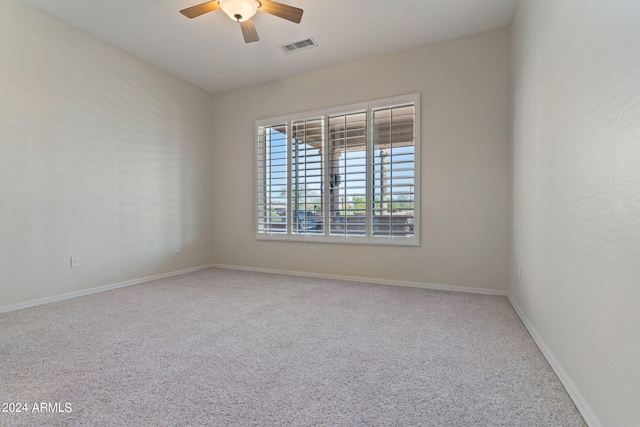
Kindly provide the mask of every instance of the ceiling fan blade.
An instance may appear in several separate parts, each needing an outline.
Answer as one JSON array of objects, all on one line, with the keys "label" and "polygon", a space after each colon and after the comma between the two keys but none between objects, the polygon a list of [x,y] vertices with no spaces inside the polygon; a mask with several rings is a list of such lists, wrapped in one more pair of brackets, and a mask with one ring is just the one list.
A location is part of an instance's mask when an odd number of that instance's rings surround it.
[{"label": "ceiling fan blade", "polygon": [[261,5],[258,10],[290,21],[296,23],[300,23],[302,18],[303,13],[302,9],[286,5],[273,1],[265,0],[261,0]]},{"label": "ceiling fan blade", "polygon": [[259,37],[256,29],[252,19],[249,19],[243,22],[240,22],[241,29],[244,37],[245,43],[250,43],[259,41]]},{"label": "ceiling fan blade", "polygon": [[188,8],[180,11],[185,16],[192,19],[206,13],[216,10],[220,8],[218,1],[210,1],[205,3]]}]

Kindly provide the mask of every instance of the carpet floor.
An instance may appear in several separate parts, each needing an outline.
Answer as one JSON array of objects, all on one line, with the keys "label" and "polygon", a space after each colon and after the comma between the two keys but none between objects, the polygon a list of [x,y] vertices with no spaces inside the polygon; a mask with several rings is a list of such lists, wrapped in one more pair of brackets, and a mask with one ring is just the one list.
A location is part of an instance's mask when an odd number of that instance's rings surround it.
[{"label": "carpet floor", "polygon": [[505,297],[398,287],[340,281],[211,269],[8,313],[0,314],[0,426],[478,426],[585,426],[581,416]]}]

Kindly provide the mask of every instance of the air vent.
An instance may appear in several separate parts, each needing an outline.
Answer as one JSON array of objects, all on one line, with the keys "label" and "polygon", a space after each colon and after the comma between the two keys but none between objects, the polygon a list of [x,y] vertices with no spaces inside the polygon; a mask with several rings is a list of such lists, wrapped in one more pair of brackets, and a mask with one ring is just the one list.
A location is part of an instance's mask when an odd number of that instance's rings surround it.
[{"label": "air vent", "polygon": [[280,47],[284,53],[289,54],[312,48],[319,46],[316,41],[312,37],[307,39],[303,40],[284,45],[280,45]]}]

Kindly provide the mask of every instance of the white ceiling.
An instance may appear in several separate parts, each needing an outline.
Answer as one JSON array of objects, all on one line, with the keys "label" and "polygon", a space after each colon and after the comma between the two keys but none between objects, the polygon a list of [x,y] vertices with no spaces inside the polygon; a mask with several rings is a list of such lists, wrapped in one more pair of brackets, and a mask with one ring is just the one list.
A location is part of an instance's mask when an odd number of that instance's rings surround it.
[{"label": "white ceiling", "polygon": [[[517,0],[278,0],[282,3],[304,9],[302,22],[297,24],[260,12],[253,18],[261,41],[245,45],[238,23],[233,22],[221,9],[190,20],[180,14],[179,10],[202,3],[206,0],[22,0],[31,5],[96,37],[106,41],[199,87],[213,93],[273,80],[337,64],[391,53],[462,36],[509,26]],[[286,56],[277,46],[308,38],[313,37],[321,46]]]}]

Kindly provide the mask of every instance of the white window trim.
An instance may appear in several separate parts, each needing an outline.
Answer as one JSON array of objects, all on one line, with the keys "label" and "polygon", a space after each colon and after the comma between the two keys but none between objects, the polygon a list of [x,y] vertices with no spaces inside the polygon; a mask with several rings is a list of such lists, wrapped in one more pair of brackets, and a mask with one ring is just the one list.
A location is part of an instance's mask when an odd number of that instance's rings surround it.
[{"label": "white window trim", "polygon": [[[382,245],[420,246],[421,201],[420,203],[421,184],[420,172],[421,166],[421,132],[420,93],[406,95],[353,104],[257,120],[255,124],[255,164],[254,223],[256,240],[270,240],[298,242],[367,244]],[[365,110],[367,114],[367,151],[366,174],[367,198],[366,196],[367,214],[366,236],[350,235],[331,235],[329,223],[329,191],[325,191],[323,197],[325,225],[323,234],[291,234],[292,222],[291,214],[287,219],[287,233],[260,233],[257,216],[259,205],[258,195],[260,191],[258,175],[260,157],[258,136],[260,127],[287,123],[287,189],[286,200],[290,204],[291,138],[293,121],[307,118],[324,117],[325,135],[328,135],[328,116],[336,114],[345,114]],[[378,108],[391,107],[404,104],[413,104],[415,113],[414,120],[414,192],[413,198],[414,204],[414,224],[412,237],[398,236],[376,236],[371,234],[371,224],[372,220],[371,209],[371,165],[374,152],[370,148],[373,143],[373,134],[370,130],[372,111]],[[324,176],[328,176],[328,162],[323,160]],[[329,137],[324,140],[324,152],[328,152]]]}]

